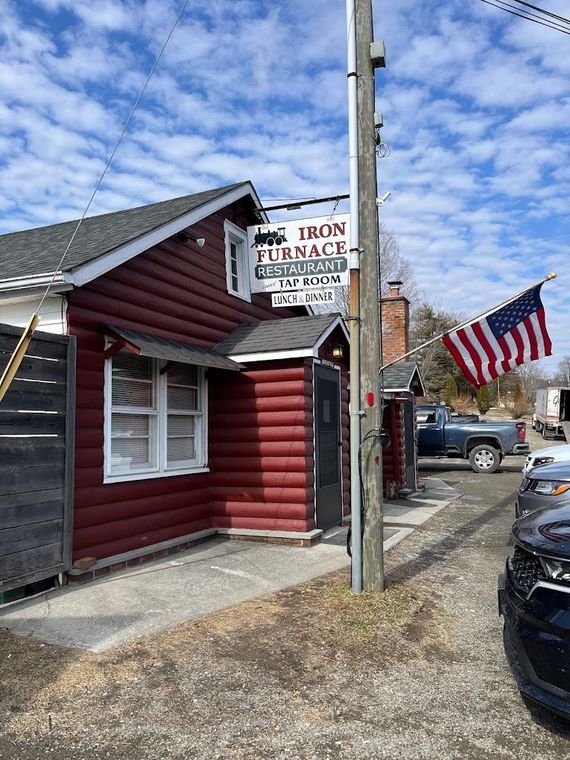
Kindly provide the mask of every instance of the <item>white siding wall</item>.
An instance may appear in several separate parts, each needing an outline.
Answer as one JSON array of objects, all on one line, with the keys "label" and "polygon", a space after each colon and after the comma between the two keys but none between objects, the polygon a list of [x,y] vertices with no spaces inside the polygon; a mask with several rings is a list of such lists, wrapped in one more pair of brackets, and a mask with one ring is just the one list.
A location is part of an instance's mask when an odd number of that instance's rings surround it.
[{"label": "white siding wall", "polygon": [[[50,296],[45,300],[40,312],[41,320],[37,329],[45,332],[66,335],[66,321],[65,317],[66,307],[65,296]],[[38,299],[7,303],[0,302],[0,323],[23,327],[27,324],[40,299]]]}]

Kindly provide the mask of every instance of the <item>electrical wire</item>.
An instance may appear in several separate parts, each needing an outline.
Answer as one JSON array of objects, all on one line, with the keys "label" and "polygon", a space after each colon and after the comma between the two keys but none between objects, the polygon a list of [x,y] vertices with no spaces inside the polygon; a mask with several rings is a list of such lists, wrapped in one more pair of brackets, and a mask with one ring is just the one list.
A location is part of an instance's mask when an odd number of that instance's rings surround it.
[{"label": "electrical wire", "polygon": [[[361,535],[364,533],[366,508],[367,500],[363,482],[362,471],[362,450],[365,442],[372,440],[373,444],[382,440],[382,429],[373,428],[364,436],[359,446],[358,453],[358,466],[360,489]],[[347,544],[346,548],[348,556],[352,558],[351,543],[351,536],[352,530],[350,526],[347,532]]]},{"label": "electrical wire", "polygon": [[179,22],[187,7],[189,0],[184,0],[183,4],[156,58],[138,95],[120,134],[90,197],[81,217],[78,221],[48,285],[41,299],[35,313],[39,313],[43,304],[68,253],[82,223],[96,195],[128,128],[133,117],[153,75],[172,36]]},{"label": "electrical wire", "polygon": [[[566,35],[570,35],[570,28],[565,28],[561,25],[555,23],[551,23],[547,19],[538,20],[540,17],[535,14],[524,15],[524,12],[516,6],[509,5],[501,0],[496,0],[496,2],[491,2],[491,0],[480,0],[484,3],[510,14],[554,30]],[[515,10],[509,10],[509,8],[513,9]],[[520,10],[522,12],[516,12]]]},{"label": "electrical wire", "polygon": [[564,17],[551,12],[529,3],[524,0],[512,0],[520,5],[528,7],[534,10],[538,11],[544,15],[548,16],[566,23],[570,24],[570,19]]}]

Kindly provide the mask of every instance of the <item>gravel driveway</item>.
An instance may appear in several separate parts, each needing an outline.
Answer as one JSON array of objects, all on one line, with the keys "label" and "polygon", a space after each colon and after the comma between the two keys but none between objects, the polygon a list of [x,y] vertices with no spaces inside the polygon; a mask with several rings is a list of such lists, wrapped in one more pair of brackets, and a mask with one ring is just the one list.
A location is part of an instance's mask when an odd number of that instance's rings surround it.
[{"label": "gravel driveway", "polygon": [[264,597],[98,655],[41,644],[0,630],[0,757],[8,760],[120,758],[124,760],[175,758],[268,758],[325,760],[329,758],[528,758],[544,760],[570,757],[570,729],[565,722],[522,702],[504,658],[496,600],[496,577],[508,552],[514,492],[520,479],[521,458],[510,459],[497,475],[475,475],[464,463],[430,462],[423,464],[422,476],[442,477],[463,495],[387,554],[388,590],[384,595],[353,597],[348,590],[348,575],[344,571]]}]

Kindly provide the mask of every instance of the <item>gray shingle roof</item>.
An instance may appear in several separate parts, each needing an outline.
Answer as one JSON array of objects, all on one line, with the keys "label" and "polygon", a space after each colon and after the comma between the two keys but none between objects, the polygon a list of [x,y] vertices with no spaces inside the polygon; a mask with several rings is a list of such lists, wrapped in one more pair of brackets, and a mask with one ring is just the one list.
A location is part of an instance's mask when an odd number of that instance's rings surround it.
[{"label": "gray shingle roof", "polygon": [[227,337],[217,344],[216,350],[230,356],[235,356],[265,352],[304,349],[313,347],[321,336],[332,323],[337,319],[338,314],[328,314],[324,315],[295,317],[283,319],[242,323]]},{"label": "gray shingle roof", "polygon": [[383,387],[387,390],[396,390],[407,391],[411,390],[411,385],[415,374],[417,373],[420,384],[423,384],[418,369],[418,365],[414,362],[399,362],[387,368],[383,372]]},{"label": "gray shingle roof", "polygon": [[221,354],[220,352],[191,344],[164,338],[123,328],[107,325],[106,332],[113,336],[121,338],[139,349],[142,355],[171,361],[194,364],[200,366],[237,371],[241,370],[241,365]]},{"label": "gray shingle roof", "polygon": [[[84,219],[63,264],[64,272],[97,258],[205,204],[246,183],[237,183],[228,186],[122,211],[105,214]],[[0,235],[0,279],[23,277],[54,272],[77,224],[75,220],[44,227]]]}]

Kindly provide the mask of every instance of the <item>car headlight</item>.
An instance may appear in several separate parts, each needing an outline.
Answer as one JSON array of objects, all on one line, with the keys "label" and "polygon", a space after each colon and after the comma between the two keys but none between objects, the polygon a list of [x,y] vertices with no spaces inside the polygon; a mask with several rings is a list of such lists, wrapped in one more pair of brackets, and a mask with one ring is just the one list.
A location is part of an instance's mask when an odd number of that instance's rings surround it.
[{"label": "car headlight", "polygon": [[541,557],[541,562],[547,575],[551,578],[564,581],[570,581],[570,562],[561,561],[552,559],[548,559]]},{"label": "car headlight", "polygon": [[534,461],[533,467],[549,464],[555,461],[553,457],[537,457]]},{"label": "car headlight", "polygon": [[537,480],[532,490],[536,493],[549,496],[557,496],[569,490],[570,488],[570,483],[563,483],[554,481],[542,480]]}]

